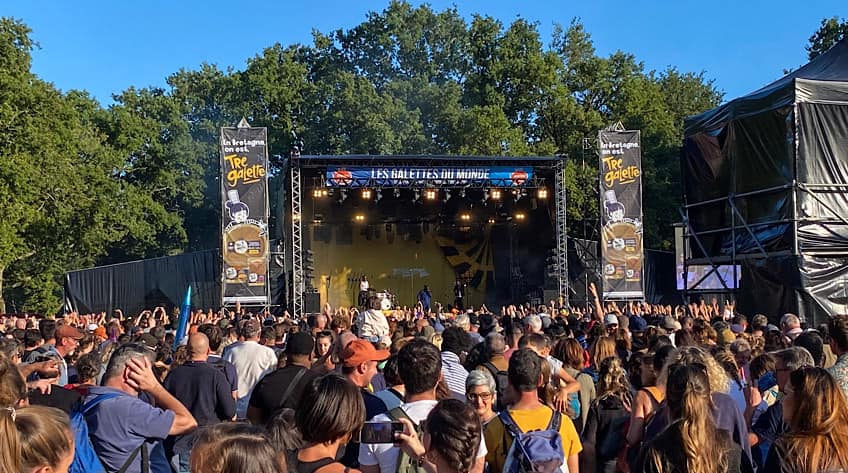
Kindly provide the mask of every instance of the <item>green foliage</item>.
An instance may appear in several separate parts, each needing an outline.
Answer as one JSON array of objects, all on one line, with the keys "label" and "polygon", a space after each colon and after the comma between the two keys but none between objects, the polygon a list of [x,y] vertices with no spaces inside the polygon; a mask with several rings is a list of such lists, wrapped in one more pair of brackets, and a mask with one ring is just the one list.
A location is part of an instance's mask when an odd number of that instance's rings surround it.
[{"label": "green foliage", "polygon": [[808,58],[810,61],[826,51],[831,47],[841,40],[848,37],[848,20],[841,20],[835,16],[821,20],[820,26],[808,40],[808,44],[805,48],[808,53]]},{"label": "green foliage", "polygon": [[703,74],[677,71],[646,71],[633,55],[618,50],[606,57],[597,55],[590,36],[578,19],[556,28],[547,48],[535,24],[519,18],[508,25],[485,15],[474,15],[468,23],[454,7],[442,11],[392,0],[384,11],[371,13],[352,29],[313,33],[312,44],[272,45],[247,61],[244,70],[221,70],[210,64],[178,71],[167,78],[168,88],[127,89],[115,96],[115,104],[104,109],[82,92],[60,93],[31,74],[29,28],[16,20],[0,19],[0,204],[8,216],[0,222],[0,290],[18,309],[55,311],[59,284],[64,271],[95,264],[215,247],[219,244],[219,129],[246,117],[252,125],[268,127],[271,154],[286,154],[294,130],[305,140],[306,152],[314,154],[368,153],[373,154],[564,155],[570,233],[589,237],[598,216],[596,131],[616,121],[643,132],[646,246],[669,248],[681,192],[677,148],[681,142],[683,118],[717,106],[723,96]]}]

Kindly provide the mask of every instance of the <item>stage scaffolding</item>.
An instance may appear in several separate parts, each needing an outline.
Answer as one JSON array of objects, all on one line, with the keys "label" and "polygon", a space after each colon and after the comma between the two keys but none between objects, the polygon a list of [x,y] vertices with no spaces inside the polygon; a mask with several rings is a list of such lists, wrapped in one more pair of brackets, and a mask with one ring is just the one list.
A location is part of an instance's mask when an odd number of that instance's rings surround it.
[{"label": "stage scaffolding", "polygon": [[[305,316],[304,295],[312,286],[306,282],[304,263],[305,252],[303,234],[303,213],[304,169],[346,168],[434,168],[508,167],[512,166],[548,170],[554,173],[555,218],[554,225],[556,239],[554,250],[557,262],[556,273],[558,291],[563,297],[568,298],[567,239],[566,230],[566,201],[562,157],[494,157],[472,156],[397,155],[301,155],[294,151],[288,161],[288,173],[290,180],[291,213],[289,217],[291,228],[291,248],[286,248],[286,261],[291,261],[291,289],[288,293],[293,317]],[[436,179],[398,179],[390,187],[377,180],[351,178],[348,182],[348,187],[353,188],[385,189],[448,190],[500,188],[506,190],[514,186],[512,179],[494,179],[487,182],[454,183]],[[526,190],[534,190],[549,184],[535,173],[518,188]],[[313,186],[322,184],[317,181]]]}]

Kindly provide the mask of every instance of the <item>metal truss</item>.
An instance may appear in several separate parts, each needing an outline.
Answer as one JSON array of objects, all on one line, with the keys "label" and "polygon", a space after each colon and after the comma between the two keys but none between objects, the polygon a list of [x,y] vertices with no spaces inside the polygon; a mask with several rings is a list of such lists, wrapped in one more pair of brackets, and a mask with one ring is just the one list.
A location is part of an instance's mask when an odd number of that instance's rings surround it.
[{"label": "metal truss", "polygon": [[291,314],[296,318],[300,318],[303,314],[303,301],[304,283],[303,260],[302,219],[301,196],[301,169],[296,160],[291,167],[291,213],[292,235],[292,289],[291,296],[293,313]]},{"label": "metal truss", "polygon": [[532,178],[519,183],[509,178],[501,179],[492,179],[484,181],[475,181],[462,183],[440,180],[427,180],[399,179],[395,180],[363,178],[348,178],[340,180],[318,178],[314,183],[314,187],[326,187],[327,189],[364,188],[378,189],[383,188],[438,189],[485,189],[494,188],[517,189],[533,189],[545,186],[545,178]]},{"label": "metal truss", "polygon": [[568,297],[568,277],[567,254],[567,219],[566,206],[567,198],[564,183],[563,161],[559,160],[555,168],[555,185],[556,217],[555,221],[556,229],[556,248],[557,266],[556,271],[558,282],[558,287],[559,295],[567,301]]}]

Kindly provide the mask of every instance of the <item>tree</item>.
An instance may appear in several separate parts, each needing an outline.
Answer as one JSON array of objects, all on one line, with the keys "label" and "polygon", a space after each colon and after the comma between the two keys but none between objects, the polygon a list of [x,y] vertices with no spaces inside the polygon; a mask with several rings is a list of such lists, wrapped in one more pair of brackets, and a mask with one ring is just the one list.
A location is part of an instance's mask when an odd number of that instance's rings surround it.
[{"label": "tree", "polygon": [[805,48],[808,53],[808,59],[812,60],[840,41],[848,37],[848,20],[844,19],[840,21],[838,17],[835,16],[830,18],[822,19],[819,27],[808,40],[808,44]]}]

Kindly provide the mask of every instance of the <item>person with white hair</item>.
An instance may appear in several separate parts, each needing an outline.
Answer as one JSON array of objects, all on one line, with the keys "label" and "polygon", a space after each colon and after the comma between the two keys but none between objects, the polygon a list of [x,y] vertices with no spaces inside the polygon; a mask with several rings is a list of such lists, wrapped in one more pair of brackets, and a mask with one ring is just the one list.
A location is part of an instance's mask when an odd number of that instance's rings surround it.
[{"label": "person with white hair", "polygon": [[528,333],[543,334],[542,326],[543,327],[542,321],[540,316],[535,314],[526,316],[524,320],[524,324],[527,328]]},{"label": "person with white hair", "polygon": [[469,373],[465,383],[467,401],[474,410],[484,428],[497,414],[494,409],[497,402],[497,389],[496,382],[491,373],[484,369],[476,369]]},{"label": "person with white hair", "polygon": [[803,332],[800,320],[797,315],[790,313],[785,313],[780,321],[780,328],[783,334],[790,342]]}]

